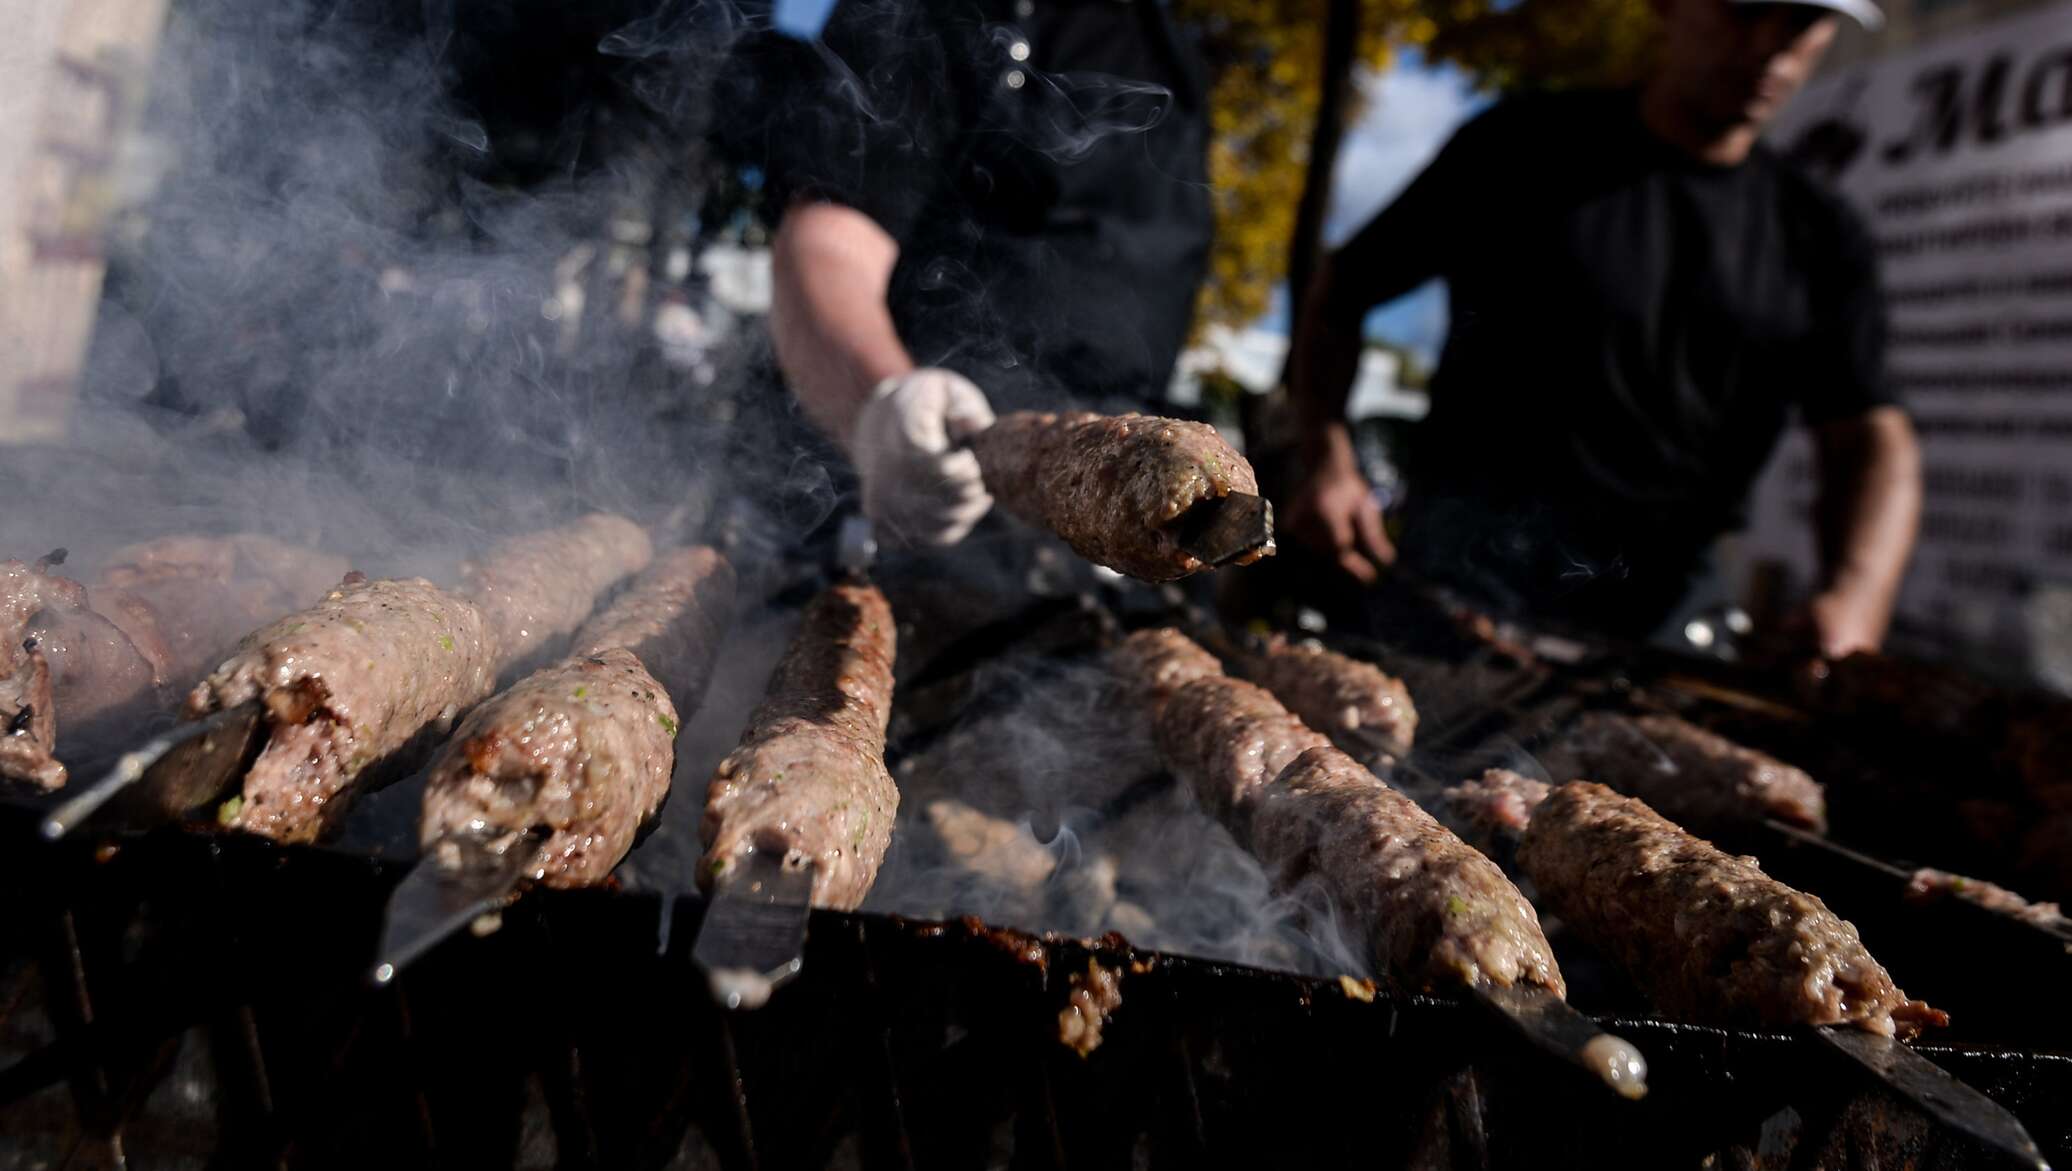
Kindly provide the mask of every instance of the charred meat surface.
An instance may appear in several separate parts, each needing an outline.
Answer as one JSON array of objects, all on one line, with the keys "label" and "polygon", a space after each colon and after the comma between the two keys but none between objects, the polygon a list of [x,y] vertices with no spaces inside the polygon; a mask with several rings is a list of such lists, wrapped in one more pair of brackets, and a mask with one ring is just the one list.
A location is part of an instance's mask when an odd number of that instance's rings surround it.
[{"label": "charred meat surface", "polygon": [[1731,856],[1678,826],[1640,801],[1595,783],[1580,781],[1558,786],[1533,814],[1518,855],[1549,910],[1619,964],[1661,1010],[1685,1020],[1737,1026],[1845,1025],[1884,1035],[1911,1035],[1948,1019],[1922,1002],[1909,1000],[1863,945],[1855,928],[1814,897],[1767,876],[1752,858]]},{"label": "charred meat surface", "polygon": [[1506,769],[1492,767],[1479,776],[1447,788],[1443,794],[1449,815],[1469,828],[1469,840],[1485,850],[1501,839],[1515,839],[1524,831],[1533,813],[1552,791],[1549,784]]},{"label": "charred meat surface", "polygon": [[498,658],[494,640],[476,606],[422,579],[368,581],[353,575],[314,606],[281,619],[255,633],[187,696],[187,714],[193,718],[255,700],[265,705],[266,745],[244,779],[241,796],[226,824],[284,841],[305,842],[318,838],[342,817],[354,782],[365,769],[401,749],[426,728],[441,728],[491,692]]},{"label": "charred meat surface", "polygon": [[346,559],[255,534],[219,536],[178,535],[124,547],[109,555],[91,589],[98,608],[142,646],[139,629],[148,629],[163,640],[166,681],[184,687],[229,653],[248,631],[319,600],[352,568]]},{"label": "charred meat surface", "polygon": [[648,565],[654,550],[644,529],[623,517],[598,513],[557,528],[502,540],[484,556],[463,567],[463,594],[482,610],[504,666],[528,663],[551,642],[575,631],[591,612],[599,596],[613,584]]},{"label": "charred meat surface", "polygon": [[638,829],[655,815],[669,789],[678,713],[665,690],[628,649],[614,648],[575,657],[533,674],[472,711],[433,764],[423,803],[419,840],[429,849],[447,835],[499,836],[546,829],[530,877],[552,887],[577,887],[601,882],[632,848]]},{"label": "charred meat surface", "polygon": [[758,849],[780,851],[790,865],[813,864],[813,904],[854,910],[868,893],[888,848],[900,795],[884,764],[885,729],[891,712],[896,634],[889,603],[876,587],[844,583],[829,587],[810,604],[738,746],[715,770],[707,795],[702,834],[706,849],[698,877],[708,888],[723,881],[740,861]]},{"label": "charred meat surface", "polygon": [[618,646],[631,651],[651,674],[664,684],[680,711],[688,715],[699,707],[734,606],[735,576],[728,562],[713,548],[698,546],[672,550],[649,564],[613,602],[586,621],[573,638],[572,655],[593,655]]},{"label": "charred meat surface", "polygon": [[1204,567],[1202,561],[1181,549],[1173,524],[1197,504],[1234,493],[1257,494],[1257,483],[1250,465],[1207,424],[1140,415],[1107,416],[1090,413],[1015,412],[1004,416],[972,439],[988,489],[1003,509],[1025,522],[1056,534],[1087,559],[1139,579],[1156,582],[1179,579]]},{"label": "charred meat surface", "polygon": [[1824,833],[1827,826],[1824,789],[1804,771],[1671,715],[1629,717],[1595,711],[1585,716],[1569,739],[1582,773],[1640,799],[1676,821],[1710,833],[1771,818]]},{"label": "charred meat surface", "polygon": [[1308,726],[1330,737],[1339,748],[1360,759],[1399,757],[1410,751],[1418,718],[1406,685],[1373,665],[1308,642],[1291,643],[1277,635],[1256,652],[1241,657],[1239,669],[1246,677],[1268,689]]},{"label": "charred meat surface", "polygon": [[1162,759],[1175,774],[1186,781],[1206,811],[1227,823],[1242,815],[1252,794],[1273,780],[1306,751],[1329,744],[1327,738],[1309,728],[1260,686],[1218,674],[1198,679],[1179,688],[1160,707],[1154,722],[1156,740]]},{"label": "charred meat surface", "polygon": [[1329,746],[1308,750],[1250,798],[1248,840],[1254,853],[1286,887],[1312,875],[1323,882],[1335,909],[1359,927],[1376,970],[1410,991],[1440,991],[1460,985],[1532,983],[1565,995],[1565,984],[1533,907],[1494,863],[1445,828],[1413,801],[1383,784],[1350,756]]}]

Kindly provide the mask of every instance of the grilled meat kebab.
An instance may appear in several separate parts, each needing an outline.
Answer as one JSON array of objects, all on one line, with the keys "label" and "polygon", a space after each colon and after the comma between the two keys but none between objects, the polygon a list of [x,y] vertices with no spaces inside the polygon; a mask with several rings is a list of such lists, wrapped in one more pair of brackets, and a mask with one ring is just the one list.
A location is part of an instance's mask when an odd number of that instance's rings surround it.
[{"label": "grilled meat kebab", "polygon": [[2059,904],[2054,902],[2033,902],[2015,891],[1983,880],[1931,868],[1914,870],[1903,896],[1911,903],[1930,904],[1945,900],[1957,900],[2037,926],[2060,931],[2072,930],[2072,919],[2063,914]]},{"label": "grilled meat kebab", "polygon": [[[1053,532],[1089,560],[1146,581],[1159,582],[1181,578],[1204,567],[1202,561],[1182,549],[1173,525],[1201,502],[1235,493],[1258,494],[1252,467],[1207,424],[1132,414],[1112,417],[1090,413],[1013,412],[972,439],[988,490],[1003,509],[1029,524]],[[1245,556],[1237,564],[1248,563],[1271,551],[1270,545]]]},{"label": "grilled meat kebab", "polygon": [[665,685],[678,709],[687,714],[699,708],[733,609],[736,580],[733,569],[717,551],[704,545],[676,549],[656,559],[609,605],[587,619],[572,639],[572,655],[588,655],[619,647],[632,651],[649,672]]},{"label": "grilled meat kebab", "polygon": [[482,610],[505,667],[528,664],[549,642],[573,632],[590,614],[599,596],[615,583],[647,566],[653,555],[651,540],[640,526],[623,517],[598,512],[561,527],[501,540],[485,556],[462,567],[463,594]]},{"label": "grilled meat kebab", "polygon": [[[1154,697],[1156,738],[1166,764],[1285,887],[1315,877],[1360,930],[1377,972],[1405,990],[1525,983],[1564,993],[1561,975],[1532,908],[1497,867],[1291,714],[1264,688],[1211,671],[1209,663],[1178,650],[1180,636],[1170,631],[1127,639],[1110,655],[1110,666],[1137,694]],[[1167,693],[1162,702],[1147,681],[1157,681]]]},{"label": "grilled meat kebab", "polygon": [[59,710],[67,726],[77,728],[131,710],[156,698],[166,675],[166,652],[148,621],[120,607],[121,624],[96,610],[85,586],[49,571],[48,560],[30,564],[12,560],[0,564],[0,709],[0,776],[54,790],[65,785],[69,772],[56,758]]},{"label": "grilled meat kebab", "polygon": [[781,851],[788,865],[814,865],[812,904],[839,909],[855,909],[868,893],[889,845],[899,793],[884,764],[884,739],[892,701],[896,633],[890,608],[882,593],[869,585],[845,583],[828,587],[808,606],[799,630],[773,672],[763,702],[752,715],[739,746],[716,767],[707,796],[702,832],[705,849],[698,878],[708,889],[722,883],[739,863],[756,850]]},{"label": "grilled meat kebab", "polygon": [[432,764],[420,821],[420,841],[435,854],[442,839],[463,835],[494,838],[546,829],[529,877],[552,887],[574,887],[600,883],[631,850],[640,829],[655,817],[669,791],[680,712],[692,712],[699,704],[732,607],[733,573],[713,549],[699,547],[668,553],[644,571],[612,605],[587,622],[577,636],[575,655],[533,674],[472,711]]},{"label": "grilled meat kebab", "polygon": [[1533,813],[1551,792],[1551,785],[1508,769],[1491,768],[1477,777],[1449,787],[1442,794],[1451,818],[1468,827],[1467,839],[1487,854],[1501,839],[1515,840],[1524,831]]},{"label": "grilled meat kebab", "polygon": [[1845,1025],[1882,1035],[1915,1035],[1925,1026],[1947,1023],[1946,1015],[1906,996],[1865,948],[1855,929],[1817,899],[1764,874],[1754,859],[1726,854],[1635,799],[1589,781],[1575,781],[1555,788],[1530,819],[1517,857],[1551,912],[1617,962],[1659,1008],[1687,1020],[1742,1026]]},{"label": "grilled meat kebab", "polygon": [[259,626],[316,601],[343,579],[351,567],[347,559],[250,533],[223,536],[172,536],[121,548],[108,557],[90,590],[97,607],[143,647],[138,628],[144,626],[162,638],[168,680],[184,687],[228,654],[245,634]]},{"label": "grilled meat kebab", "polygon": [[1369,762],[1399,758],[1410,751],[1418,718],[1406,686],[1373,665],[1327,649],[1313,642],[1292,643],[1277,634],[1254,651],[1237,655],[1238,672],[1268,690],[1308,726],[1329,736],[1334,744],[1356,758]]},{"label": "grilled meat kebab", "polygon": [[1824,790],[1809,774],[1766,754],[1747,748],[1677,717],[1659,714],[1630,717],[1603,712],[1586,713],[1567,741],[1578,762],[1578,772],[1639,798],[1672,819],[1704,832],[1720,832],[1770,817],[1822,833],[1826,827]]},{"label": "grilled meat kebab", "polygon": [[189,694],[186,713],[193,719],[254,700],[264,704],[266,744],[244,778],[241,794],[225,806],[224,824],[287,842],[312,842],[340,820],[352,794],[351,787],[364,770],[401,749],[428,728],[443,730],[457,715],[491,693],[498,663],[495,638],[475,605],[422,579],[370,581],[355,573],[318,603],[260,629]]}]

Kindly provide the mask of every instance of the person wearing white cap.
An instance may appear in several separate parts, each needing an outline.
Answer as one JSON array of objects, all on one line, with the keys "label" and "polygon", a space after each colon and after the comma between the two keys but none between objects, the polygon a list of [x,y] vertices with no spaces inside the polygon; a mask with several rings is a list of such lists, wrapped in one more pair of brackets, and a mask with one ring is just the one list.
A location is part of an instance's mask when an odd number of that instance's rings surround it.
[{"label": "person wearing white cap", "polygon": [[1813,431],[1818,465],[1815,512],[1824,574],[1797,622],[1825,654],[1875,648],[1883,637],[1918,526],[1921,496],[1918,443],[1883,368],[1885,309],[1869,233],[1845,204],[1762,142],[1763,130],[1818,66],[1845,14],[1875,28],[1881,15],[1869,1],[1656,0],[1662,26],[1656,66],[1637,91],[1513,96],[1466,124],[1403,193],[1320,266],[1296,328],[1289,392],[1302,425],[1301,473],[1280,506],[1285,550],[1304,549],[1364,581],[1398,558],[1355,457],[1344,413],[1370,309],[1439,276],[1448,282],[1451,330],[1431,386],[1431,412],[1410,438],[1408,493],[1398,538],[1403,565],[1496,608],[1641,638],[1679,628],[1683,615],[1721,600],[1710,552],[1719,535],[1740,526],[1749,489],[1793,414]]}]

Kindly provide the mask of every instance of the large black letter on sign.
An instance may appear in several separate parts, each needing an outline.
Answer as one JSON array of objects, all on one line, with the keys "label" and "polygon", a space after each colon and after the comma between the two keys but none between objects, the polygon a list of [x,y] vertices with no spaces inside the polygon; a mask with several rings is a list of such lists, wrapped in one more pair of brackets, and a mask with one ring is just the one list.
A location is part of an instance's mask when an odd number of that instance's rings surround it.
[{"label": "large black letter on sign", "polygon": [[[2058,50],[2035,60],[2022,84],[2021,121],[2024,128],[2038,129],[2059,121],[2072,120],[2072,47]],[[2054,107],[2046,108],[2046,95],[2053,80],[2056,84],[2056,101]]]},{"label": "large black letter on sign", "polygon": [[1889,164],[1903,164],[1911,159],[1918,148],[1927,145],[1939,151],[1947,151],[1954,145],[1961,128],[1963,73],[1962,65],[1948,65],[1926,71],[1916,77],[1909,90],[1920,103],[1920,113],[1910,134],[1886,144],[1882,154]]}]

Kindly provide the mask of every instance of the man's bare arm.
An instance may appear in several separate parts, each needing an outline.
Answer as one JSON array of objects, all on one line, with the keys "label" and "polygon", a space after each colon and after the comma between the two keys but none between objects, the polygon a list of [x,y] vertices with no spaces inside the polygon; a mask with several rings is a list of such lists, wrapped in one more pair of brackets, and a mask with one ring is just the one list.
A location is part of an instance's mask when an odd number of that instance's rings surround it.
[{"label": "man's bare arm", "polygon": [[1373,581],[1380,567],[1393,561],[1395,551],[1385,535],[1380,510],[1358,465],[1346,415],[1347,402],[1357,374],[1364,345],[1362,321],[1369,306],[1336,271],[1333,257],[1321,261],[1304,298],[1304,308],[1293,332],[1288,391],[1300,430],[1302,478],[1288,504],[1285,524],[1293,536],[1316,551],[1335,557],[1341,568],[1360,582]]},{"label": "man's bare arm", "polygon": [[899,255],[899,245],[867,214],[837,203],[801,201],[788,208],[772,243],[773,295],[771,326],[777,360],[807,416],[830,436],[846,443],[854,430],[857,414],[881,380],[911,372],[914,364],[897,333],[885,296]]},{"label": "man's bare arm", "polygon": [[1899,408],[1886,406],[1812,427],[1820,480],[1814,513],[1822,571],[1821,591],[1809,602],[1807,617],[1824,653],[1832,657],[1878,648],[1884,638],[1918,531],[1923,502],[1920,448],[1908,417]]}]

